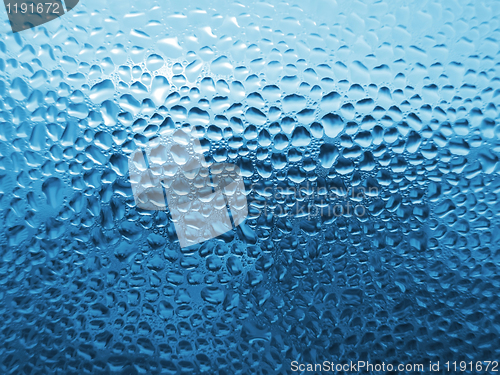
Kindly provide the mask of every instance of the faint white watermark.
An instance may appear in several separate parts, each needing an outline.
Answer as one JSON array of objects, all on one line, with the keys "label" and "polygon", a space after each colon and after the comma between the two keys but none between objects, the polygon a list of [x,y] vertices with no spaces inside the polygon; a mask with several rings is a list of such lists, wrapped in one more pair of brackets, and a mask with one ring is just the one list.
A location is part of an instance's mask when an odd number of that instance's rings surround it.
[{"label": "faint white watermark", "polygon": [[253,194],[253,199],[249,198],[250,218],[254,218],[271,214],[278,217],[289,216],[311,220],[321,217],[327,218],[342,217],[355,217],[362,219],[369,215],[369,205],[381,195],[378,186],[357,186],[348,188],[328,185],[322,185],[315,182],[306,181],[305,183],[296,185],[280,184],[269,186],[259,183],[252,184],[250,190]]},{"label": "faint white watermark", "polygon": [[147,210],[169,210],[181,247],[186,247],[200,243],[228,232],[243,222],[248,215],[248,210],[244,184],[239,167],[230,163],[207,163],[199,140],[193,137],[188,130],[178,129],[149,141],[146,147],[138,149],[129,157],[129,173],[133,194],[137,207]]}]

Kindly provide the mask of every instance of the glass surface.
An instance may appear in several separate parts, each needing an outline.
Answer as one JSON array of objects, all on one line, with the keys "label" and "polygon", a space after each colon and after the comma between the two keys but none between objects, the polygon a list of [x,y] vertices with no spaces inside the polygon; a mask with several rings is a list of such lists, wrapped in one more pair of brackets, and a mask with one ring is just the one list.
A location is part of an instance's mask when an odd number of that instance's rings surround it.
[{"label": "glass surface", "polygon": [[[310,369],[306,364],[365,362],[366,367],[348,373],[368,373],[369,365],[398,365],[424,364],[426,373],[494,373],[495,365],[480,361],[500,361],[499,179],[500,31],[500,1],[262,1],[84,1],[62,16],[26,31],[0,34],[0,358],[0,374],[291,374]],[[331,373],[323,366],[308,373]],[[201,160],[196,168],[188,168],[191,159]]]}]

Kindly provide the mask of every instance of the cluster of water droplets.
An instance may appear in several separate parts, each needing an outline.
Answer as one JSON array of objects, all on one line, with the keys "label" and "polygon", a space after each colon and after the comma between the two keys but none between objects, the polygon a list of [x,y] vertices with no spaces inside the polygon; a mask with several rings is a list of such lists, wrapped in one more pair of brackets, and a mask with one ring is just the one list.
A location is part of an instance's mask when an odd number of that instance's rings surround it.
[{"label": "cluster of water droplets", "polygon": [[[0,366],[2,373],[151,373],[288,374],[290,361],[310,362],[364,360],[401,363],[434,360],[491,360],[499,356],[499,221],[498,217],[499,167],[499,4],[490,2],[442,1],[410,5],[372,1],[347,3],[319,1],[192,4],[118,3],[85,2],[68,15],[36,29],[0,38],[0,218],[1,222],[0,267]],[[172,133],[198,138],[208,163],[237,163],[245,180],[250,218],[235,230],[199,246],[181,249],[168,211],[148,211],[137,208],[128,178],[128,157],[151,140]]]}]

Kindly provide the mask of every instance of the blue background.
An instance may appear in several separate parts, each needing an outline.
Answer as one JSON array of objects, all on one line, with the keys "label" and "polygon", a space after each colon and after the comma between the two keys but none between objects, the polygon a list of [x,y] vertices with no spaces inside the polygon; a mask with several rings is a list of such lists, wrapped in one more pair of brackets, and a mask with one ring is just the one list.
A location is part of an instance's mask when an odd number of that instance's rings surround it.
[{"label": "blue background", "polygon": [[[4,374],[290,374],[290,361],[302,363],[364,361],[375,363],[414,363],[497,360],[500,352],[499,332],[499,148],[498,111],[500,92],[498,43],[500,3],[496,1],[325,1],[234,2],[84,1],[64,16],[32,30],[0,36],[0,369]],[[244,174],[250,216],[238,229],[198,246],[180,249],[169,213],[137,209],[128,179],[128,155],[170,128],[195,130],[210,161],[237,163]],[[324,209],[358,204],[364,212],[336,215]],[[297,207],[309,207],[317,215],[301,214]]]}]

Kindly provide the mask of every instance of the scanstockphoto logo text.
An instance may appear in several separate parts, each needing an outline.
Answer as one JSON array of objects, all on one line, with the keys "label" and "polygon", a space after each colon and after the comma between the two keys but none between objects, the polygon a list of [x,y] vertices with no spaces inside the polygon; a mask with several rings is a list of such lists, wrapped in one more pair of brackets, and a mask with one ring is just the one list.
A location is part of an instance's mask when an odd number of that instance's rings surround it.
[{"label": "scanstockphoto logo text", "polygon": [[262,215],[272,214],[279,217],[292,216],[313,219],[320,217],[330,218],[343,217],[356,217],[362,220],[368,217],[368,205],[381,195],[379,188],[375,186],[358,186],[348,189],[337,186],[322,186],[308,181],[304,184],[297,185],[291,184],[276,184],[271,186],[260,183],[251,183],[248,190],[249,218],[256,218]]},{"label": "scanstockphoto logo text", "polygon": [[291,216],[306,218],[312,221],[321,216],[328,220],[342,216],[346,217],[353,216],[361,220],[368,220],[366,204],[379,195],[378,188],[367,181],[366,186],[360,185],[347,189],[344,183],[338,177],[330,180],[325,184],[309,182],[298,184],[283,181],[276,183],[264,181],[252,184],[244,180],[240,167],[235,163],[214,163],[206,159],[199,141],[188,132],[172,129],[170,134],[150,140],[144,148],[138,149],[130,155],[128,164],[130,181],[136,204],[139,208],[147,210],[169,210],[181,247],[186,247],[207,241],[231,230],[247,219],[257,218],[262,215]]}]

